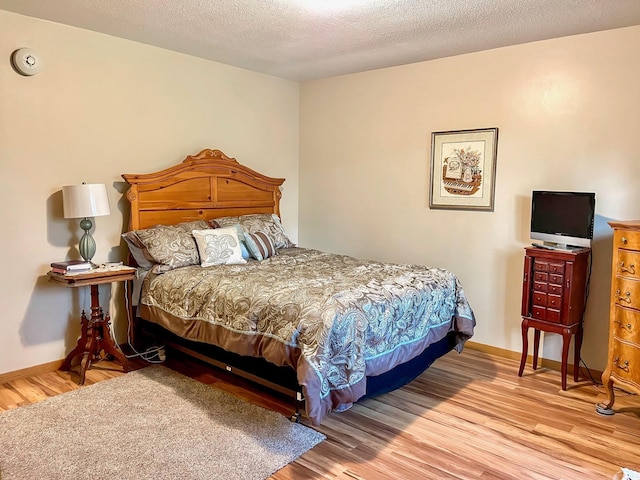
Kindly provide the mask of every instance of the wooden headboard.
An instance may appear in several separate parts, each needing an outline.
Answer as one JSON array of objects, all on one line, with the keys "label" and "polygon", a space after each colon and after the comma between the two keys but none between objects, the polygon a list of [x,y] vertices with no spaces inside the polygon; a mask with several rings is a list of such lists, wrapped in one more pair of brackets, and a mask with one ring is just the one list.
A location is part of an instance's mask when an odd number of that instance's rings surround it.
[{"label": "wooden headboard", "polygon": [[281,195],[280,187],[284,182],[285,178],[273,178],[260,174],[230,158],[219,150],[205,149],[196,155],[187,157],[182,163],[158,172],[146,174],[123,174],[122,178],[131,186],[126,195],[131,205],[129,230],[148,228],[157,224],[171,225],[186,221],[202,219],[209,220],[217,217],[261,213],[275,213],[280,215],[279,206]]}]

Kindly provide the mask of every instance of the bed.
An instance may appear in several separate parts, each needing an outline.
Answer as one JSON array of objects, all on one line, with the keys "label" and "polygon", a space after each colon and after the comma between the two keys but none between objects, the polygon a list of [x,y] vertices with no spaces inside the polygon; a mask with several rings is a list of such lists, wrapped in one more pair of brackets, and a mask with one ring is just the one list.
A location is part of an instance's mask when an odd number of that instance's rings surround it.
[{"label": "bed", "polygon": [[476,320],[457,277],[448,270],[417,265],[403,265],[368,261],[296,246],[290,241],[280,220],[281,179],[262,175],[217,150],[206,149],[175,166],[154,173],[121,175],[130,186],[126,196],[131,206],[127,231],[123,235],[143,278],[141,290],[132,303],[137,304],[135,330],[151,332],[168,346],[282,392],[291,392],[297,401],[304,401],[305,414],[315,426],[330,412],[346,410],[360,399],[394,390],[415,378],[441,356],[455,348],[459,353],[472,335]]}]

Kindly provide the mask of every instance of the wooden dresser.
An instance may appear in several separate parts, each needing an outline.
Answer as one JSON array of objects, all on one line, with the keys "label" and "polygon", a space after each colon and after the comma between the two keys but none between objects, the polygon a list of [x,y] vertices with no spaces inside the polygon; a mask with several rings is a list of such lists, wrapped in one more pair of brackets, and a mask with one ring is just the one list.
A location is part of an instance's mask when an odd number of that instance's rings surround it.
[{"label": "wooden dresser", "polygon": [[601,414],[610,415],[614,413],[613,406],[615,401],[614,384],[626,390],[640,394],[640,220],[627,222],[608,222],[614,231],[613,238],[613,250],[608,353],[608,365],[602,376],[602,381],[606,390],[607,398],[605,402],[596,404],[596,411]]},{"label": "wooden dresser", "polygon": [[562,378],[562,389],[566,390],[567,386],[566,379],[568,354],[571,337],[575,335],[574,356],[573,363],[574,381],[578,381],[580,354],[583,335],[583,316],[586,300],[586,290],[591,250],[587,248],[572,250],[552,250],[530,247],[525,249],[522,304],[522,334],[523,348],[518,376],[522,376],[528,354],[528,328],[534,328],[533,370],[537,369],[540,337],[541,331],[562,335],[563,341],[561,370]]}]

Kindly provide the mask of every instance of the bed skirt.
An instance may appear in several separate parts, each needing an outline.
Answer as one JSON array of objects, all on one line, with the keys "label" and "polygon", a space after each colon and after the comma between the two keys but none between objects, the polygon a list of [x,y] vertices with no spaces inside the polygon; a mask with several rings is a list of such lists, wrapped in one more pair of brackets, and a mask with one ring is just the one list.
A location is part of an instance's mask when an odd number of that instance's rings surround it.
[{"label": "bed skirt", "polygon": [[[281,393],[299,403],[303,401],[302,390],[298,383],[295,370],[287,366],[277,366],[261,358],[238,355],[216,346],[184,339],[170,332],[157,324],[137,318],[136,338],[144,337],[153,338],[155,343],[164,343],[169,350],[176,350],[202,361]],[[452,331],[445,337],[431,345],[416,357],[380,375],[367,377],[367,386],[364,398],[369,398],[395,390],[409,383],[431,366],[434,361],[454,349],[457,342],[456,332]],[[296,405],[296,412],[301,408]]]}]

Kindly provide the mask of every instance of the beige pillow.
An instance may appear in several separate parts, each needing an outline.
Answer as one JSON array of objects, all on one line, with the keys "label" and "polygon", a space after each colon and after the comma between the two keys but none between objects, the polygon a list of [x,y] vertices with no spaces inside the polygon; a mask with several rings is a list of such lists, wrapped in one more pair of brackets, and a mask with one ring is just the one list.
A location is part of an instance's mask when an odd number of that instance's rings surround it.
[{"label": "beige pillow", "polygon": [[201,230],[210,228],[206,221],[199,220],[195,221],[185,222],[175,225],[157,225],[148,229],[132,231],[138,243],[143,247],[144,256],[156,263],[151,270],[157,273],[162,273],[179,267],[200,264],[200,257],[195,240],[191,232],[195,230]]},{"label": "beige pillow", "polygon": [[217,218],[211,221],[211,225],[215,228],[219,227],[223,227],[240,224],[245,231],[251,233],[262,232],[268,235],[271,239],[276,249],[287,248],[295,246],[289,239],[284,229],[278,216],[274,214],[252,214],[250,215],[233,216]]},{"label": "beige pillow", "polygon": [[147,270],[152,268],[156,263],[142,243],[140,241],[134,231],[130,231],[122,234],[122,237],[125,241],[131,255],[135,261],[137,266]]},{"label": "beige pillow", "polygon": [[220,265],[243,264],[247,261],[243,258],[236,226],[215,229],[195,230],[192,231],[200,256],[202,267],[207,267],[215,265]]}]

